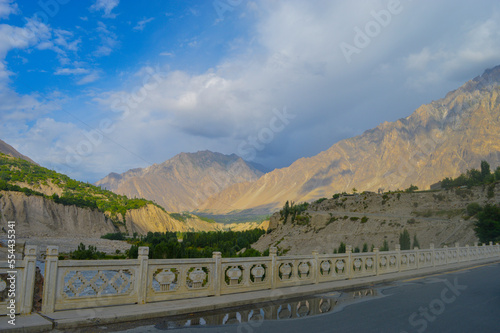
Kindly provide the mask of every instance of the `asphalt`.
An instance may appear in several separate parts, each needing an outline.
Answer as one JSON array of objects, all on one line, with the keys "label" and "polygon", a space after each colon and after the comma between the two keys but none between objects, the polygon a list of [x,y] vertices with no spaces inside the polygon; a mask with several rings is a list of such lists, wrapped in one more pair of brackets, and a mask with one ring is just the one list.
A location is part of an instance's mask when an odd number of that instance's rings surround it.
[{"label": "asphalt", "polygon": [[103,325],[187,314],[231,308],[254,303],[262,303],[284,299],[314,295],[339,290],[365,288],[384,283],[401,280],[405,280],[468,268],[477,267],[489,263],[500,262],[498,258],[491,258],[479,261],[453,264],[437,268],[432,267],[418,270],[367,277],[310,285],[259,291],[228,295],[150,303],[142,305],[129,305],[104,307],[89,309],[58,311],[49,315],[35,314],[23,316],[16,316],[16,326],[9,325],[7,317],[0,317],[0,332],[46,332],[54,329],[62,331],[68,329],[92,326],[97,327]]}]

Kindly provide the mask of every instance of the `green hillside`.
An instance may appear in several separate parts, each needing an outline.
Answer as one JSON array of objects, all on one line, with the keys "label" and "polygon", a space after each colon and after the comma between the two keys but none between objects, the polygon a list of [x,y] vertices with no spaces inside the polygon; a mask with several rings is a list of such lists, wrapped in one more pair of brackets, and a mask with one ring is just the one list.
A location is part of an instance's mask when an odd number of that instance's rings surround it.
[{"label": "green hillside", "polygon": [[[118,217],[118,213],[124,217],[127,210],[137,209],[152,204],[164,210],[162,207],[151,201],[143,199],[130,199],[125,196],[119,195],[90,184],[74,180],[63,174],[58,173],[54,171],[28,162],[24,160],[0,153],[0,190],[21,192],[29,196],[32,195],[41,196],[63,205],[74,205],[78,207],[94,209],[110,215],[113,222],[118,223],[123,222]],[[54,187],[62,189],[62,196],[56,194],[48,195],[44,194],[36,189],[41,189],[42,185]],[[28,188],[22,184],[30,186]]]}]

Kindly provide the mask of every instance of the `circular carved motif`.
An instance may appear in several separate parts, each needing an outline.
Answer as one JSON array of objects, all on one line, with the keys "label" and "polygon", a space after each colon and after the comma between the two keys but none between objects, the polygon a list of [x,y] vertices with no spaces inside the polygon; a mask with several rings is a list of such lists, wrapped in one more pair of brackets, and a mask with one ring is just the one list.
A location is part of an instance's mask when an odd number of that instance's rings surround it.
[{"label": "circular carved motif", "polygon": [[337,260],[336,266],[338,270],[343,270],[345,265],[343,260],[339,260],[338,262]]},{"label": "circular carved motif", "polygon": [[240,278],[242,274],[241,270],[237,267],[232,267],[231,269],[227,270],[226,275],[232,280],[236,280]]},{"label": "circular carved motif", "polygon": [[402,256],[401,259],[402,263],[405,264],[406,264],[407,260],[407,257],[406,256]]},{"label": "circular carved motif", "polygon": [[327,272],[329,271],[331,266],[329,261],[323,261],[321,264],[321,269],[324,271],[322,272]]},{"label": "circular carved motif", "polygon": [[265,273],[265,269],[260,265],[256,265],[251,271],[251,273],[254,277],[259,278],[263,277]]},{"label": "circular carved motif", "polygon": [[283,264],[280,268],[280,272],[284,275],[288,275],[290,274],[292,269],[289,263],[285,263],[287,264]]},{"label": "circular carved motif", "polygon": [[300,273],[303,274],[308,274],[309,270],[309,265],[307,263],[303,262],[304,263],[301,263],[298,267]]},{"label": "circular carved motif", "polygon": [[396,257],[392,256],[390,258],[390,264],[393,265],[396,263]]},{"label": "circular carved motif", "polygon": [[171,271],[162,271],[162,272],[156,275],[155,278],[160,284],[170,284],[174,282],[176,277],[176,275]]},{"label": "circular carved motif", "polygon": [[410,255],[409,260],[412,264],[413,263],[415,262],[415,255],[411,254],[413,255]]},{"label": "circular carved motif", "polygon": [[206,277],[206,273],[200,268],[196,268],[196,269],[192,271],[189,275],[189,278],[195,283],[200,283],[204,281]]},{"label": "circular carved motif", "polygon": [[358,257],[356,260],[355,258],[354,265],[358,270],[361,266],[361,261]]},{"label": "circular carved motif", "polygon": [[373,260],[370,258],[369,257],[366,261],[367,268],[368,267],[370,267],[370,269],[373,265]]},{"label": "circular carved motif", "polygon": [[380,261],[381,266],[385,266],[387,264],[387,260],[386,257],[382,257]]}]

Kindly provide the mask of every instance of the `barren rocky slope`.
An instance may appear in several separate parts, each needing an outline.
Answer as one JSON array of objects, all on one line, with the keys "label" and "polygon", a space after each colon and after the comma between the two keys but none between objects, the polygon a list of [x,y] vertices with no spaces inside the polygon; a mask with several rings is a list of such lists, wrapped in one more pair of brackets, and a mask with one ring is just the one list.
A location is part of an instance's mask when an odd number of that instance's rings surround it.
[{"label": "barren rocky slope", "polygon": [[95,210],[62,205],[38,196],[27,196],[18,192],[0,191],[0,225],[6,229],[7,221],[16,221],[16,232],[19,237],[35,236],[40,237],[67,237],[71,236],[80,237],[99,237],[105,234],[120,231],[124,232],[144,234],[150,231],[154,232],[177,231],[209,231],[220,230],[223,226],[217,223],[208,223],[194,216],[186,218],[184,222],[174,218],[168,213],[153,205],[148,205],[141,208],[127,211],[125,218],[126,227],[121,224],[114,225],[110,219],[103,213]]},{"label": "barren rocky slope", "polygon": [[500,66],[499,66],[468,82],[442,99],[420,107],[410,116],[391,123],[387,122],[356,137],[338,142],[329,149],[313,157],[299,159],[289,167],[276,170],[266,174],[256,181],[235,184],[206,200],[197,210],[215,214],[226,213],[230,211],[262,208],[268,211],[273,211],[283,205],[286,200],[308,201],[322,197],[328,197],[337,192],[350,191],[354,187],[361,191],[376,191],[380,188],[387,190],[404,189],[414,184],[423,189],[446,177],[455,177],[468,169],[477,168],[480,160],[485,159],[492,165],[500,165]]},{"label": "barren rocky slope", "polygon": [[272,230],[252,246],[261,252],[271,246],[278,246],[281,250],[293,254],[309,254],[314,250],[318,250],[322,253],[332,253],[342,242],[361,249],[364,243],[380,248],[386,239],[392,250],[398,242],[400,233],[406,228],[412,237],[416,234],[422,248],[428,248],[430,243],[434,243],[436,247],[454,246],[455,242],[472,245],[477,240],[473,228],[474,218],[469,218],[465,211],[468,204],[475,201],[480,204],[500,202],[500,183],[496,183],[494,198],[487,198],[487,189],[481,186],[471,189],[457,189],[446,191],[430,192],[378,194],[373,193],[350,196],[342,196],[337,199],[330,199],[317,204],[311,204],[307,213],[310,217],[310,222],[302,225],[288,221],[285,225],[280,219],[280,214],[276,213],[271,217],[270,226]]},{"label": "barren rocky slope", "polygon": [[263,173],[234,154],[230,155],[225,155],[208,151],[193,153],[182,153],[163,163],[153,165],[144,169],[133,169],[121,174],[112,173],[95,184],[99,186],[129,197],[140,197],[155,201],[169,211],[191,211],[210,196],[233,184],[258,179]]}]

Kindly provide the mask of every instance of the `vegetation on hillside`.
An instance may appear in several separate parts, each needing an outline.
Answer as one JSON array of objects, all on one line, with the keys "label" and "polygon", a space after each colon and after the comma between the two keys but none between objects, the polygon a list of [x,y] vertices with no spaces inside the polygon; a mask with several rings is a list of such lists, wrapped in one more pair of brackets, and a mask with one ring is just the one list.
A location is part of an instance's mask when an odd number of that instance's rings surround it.
[{"label": "vegetation on hillside", "polygon": [[468,170],[456,178],[446,178],[441,181],[441,187],[445,189],[449,189],[455,187],[459,187],[466,186],[469,188],[473,186],[484,185],[488,185],[500,180],[500,166],[498,166],[494,172],[491,172],[489,163],[483,160],[481,163],[481,170],[473,169]]},{"label": "vegetation on hillside", "polygon": [[488,204],[483,207],[476,204],[471,207],[468,207],[469,214],[474,214],[475,212],[476,222],[474,223],[476,234],[480,241],[484,243],[488,243],[491,241],[495,243],[500,241],[500,206],[496,205]]},{"label": "vegetation on hillside", "polygon": [[[24,160],[0,153],[0,190],[21,192],[27,195],[32,195],[41,196],[63,205],[76,205],[77,207],[95,209],[104,213],[108,212],[114,222],[120,222],[117,214],[121,214],[123,218],[128,210],[137,209],[152,204],[164,209],[153,202],[143,199],[130,199],[125,196],[119,195],[112,192],[90,184],[74,180],[63,174],[57,172],[28,162]],[[56,187],[62,189],[62,195],[45,195],[36,189],[40,189],[42,185]],[[21,184],[27,184],[31,189]]]},{"label": "vegetation on hillside", "polygon": [[[255,242],[266,232],[260,229],[254,229],[252,230],[237,232],[232,231],[200,232],[190,232],[182,233],[168,232],[164,233],[154,232],[149,232],[146,236],[133,240],[133,244],[128,253],[129,258],[136,258],[139,246],[149,246],[149,258],[154,259],[187,258],[211,258],[213,252],[221,252],[223,257],[237,257],[262,256],[260,252],[249,246]],[[243,252],[238,254],[242,249],[247,249]]]},{"label": "vegetation on hillside", "polygon": [[310,218],[307,213],[303,214],[309,207],[309,202],[304,202],[299,204],[295,204],[292,200],[290,203],[287,200],[283,208],[280,212],[281,219],[285,225],[287,223],[289,216],[291,219],[291,223],[297,222],[297,224],[308,224]]}]

